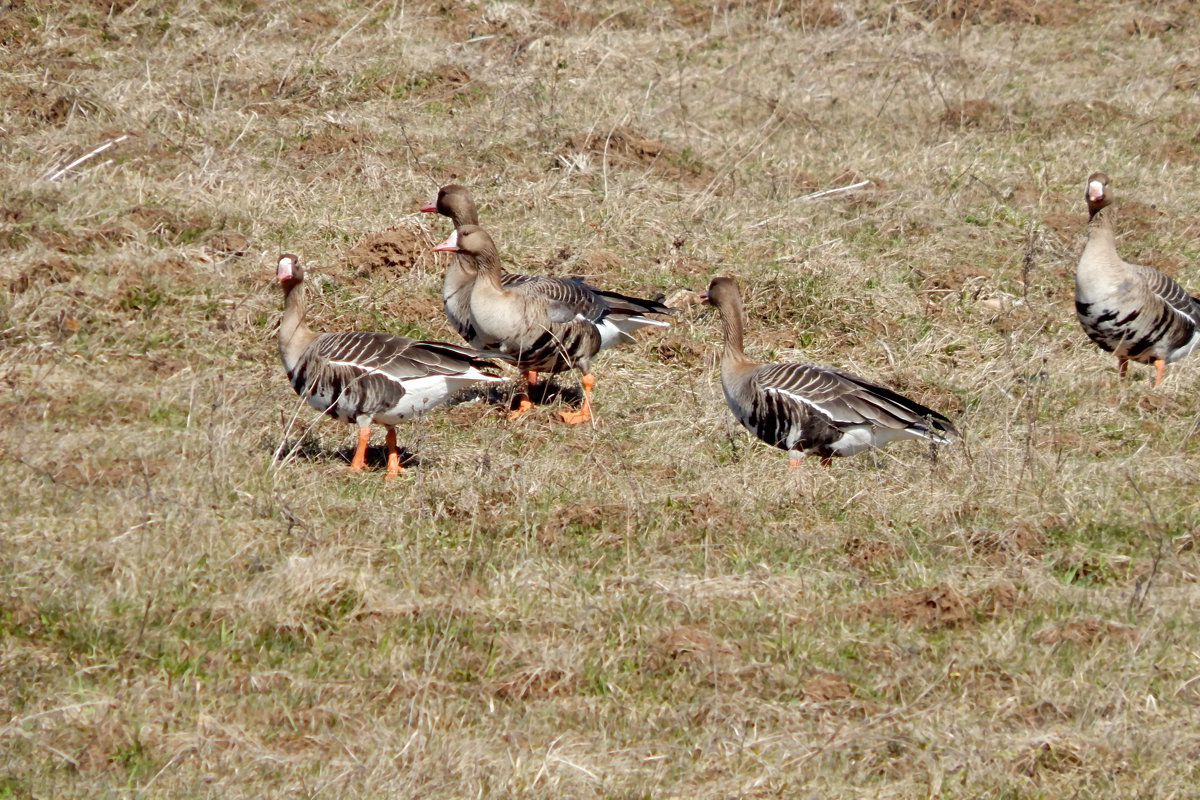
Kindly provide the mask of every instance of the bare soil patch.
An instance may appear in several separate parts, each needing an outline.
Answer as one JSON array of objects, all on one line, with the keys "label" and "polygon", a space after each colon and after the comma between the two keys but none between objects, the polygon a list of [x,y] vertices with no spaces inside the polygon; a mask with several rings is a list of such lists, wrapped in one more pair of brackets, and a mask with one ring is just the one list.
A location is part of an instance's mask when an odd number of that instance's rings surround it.
[{"label": "bare soil patch", "polygon": [[350,268],[366,275],[388,274],[395,275],[407,272],[415,266],[419,259],[426,258],[434,246],[422,229],[410,226],[398,226],[369,234],[360,241],[348,252],[346,259]]}]

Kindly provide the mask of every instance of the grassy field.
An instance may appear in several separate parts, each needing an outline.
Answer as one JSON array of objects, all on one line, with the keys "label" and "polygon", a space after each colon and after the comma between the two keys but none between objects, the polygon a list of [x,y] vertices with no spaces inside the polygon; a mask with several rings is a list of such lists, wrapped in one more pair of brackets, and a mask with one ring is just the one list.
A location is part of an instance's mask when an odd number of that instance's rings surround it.
[{"label": "grassy field", "polygon": [[[1200,9],[1190,2],[1039,2],[1035,0],[535,2],[175,0],[17,3],[0,10],[0,798],[126,797],[219,798],[1131,798],[1200,798],[1200,474],[1200,357],[1176,363],[1157,391],[1145,366],[1118,382],[1115,359],[1090,345],[1073,317],[1072,274],[1085,233],[1084,178],[1098,168],[1113,177],[1124,256],[1157,266],[1200,293]],[[503,398],[455,405],[400,431],[410,468],[385,482],[379,445],[365,473],[346,471],[354,433],[303,407],[287,384],[275,347],[277,254],[294,250],[309,267],[311,323],[316,330],[374,329],[454,341],[439,304],[445,219],[416,210],[447,182],[469,184],[511,270],[584,276],[605,287],[668,298],[681,309],[672,327],[597,358],[596,423],[567,429],[550,404],[514,424],[503,418]],[[789,471],[785,454],[758,444],[731,419],[717,383],[718,320],[695,296],[714,274],[736,274],[744,289],[751,356],[830,362],[891,386],[953,418],[965,440],[935,453],[921,443]]]}]

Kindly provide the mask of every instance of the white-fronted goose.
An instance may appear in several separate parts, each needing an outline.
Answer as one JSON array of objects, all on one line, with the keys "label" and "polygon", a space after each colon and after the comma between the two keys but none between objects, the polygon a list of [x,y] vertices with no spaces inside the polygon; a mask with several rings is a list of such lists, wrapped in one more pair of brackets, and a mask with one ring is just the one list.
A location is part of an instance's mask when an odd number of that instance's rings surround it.
[{"label": "white-fronted goose", "polygon": [[388,333],[358,331],[316,334],[305,323],[306,302],[303,270],[296,255],[286,253],[279,258],[276,277],[284,291],[284,311],[278,334],[279,354],[294,390],[312,407],[337,420],[358,425],[358,444],[350,468],[356,470],[363,468],[372,422],[387,426],[387,475],[392,476],[401,470],[394,426],[404,419],[415,416],[445,401],[449,396],[473,383],[502,381],[499,376],[483,371],[492,359],[512,360],[500,353],[487,353],[468,347],[438,342],[420,341]]},{"label": "white-fronted goose", "polygon": [[1154,385],[1158,386],[1163,377],[1165,365],[1189,354],[1200,344],[1200,303],[1171,278],[1154,268],[1125,262],[1117,253],[1114,229],[1115,210],[1108,177],[1099,171],[1088,178],[1085,196],[1089,212],[1088,237],[1076,270],[1075,297],[1077,316],[1086,334],[1103,349],[1114,353],[1118,357],[1119,377],[1124,378],[1129,360],[1154,364],[1156,371]]},{"label": "white-fronted goose", "polygon": [[[582,373],[583,403],[578,412],[560,411],[560,417],[569,424],[578,424],[591,418],[591,393],[595,381],[590,371],[590,360],[600,349],[601,336],[596,324],[584,314],[564,302],[553,299],[535,288],[535,283],[502,284],[499,256],[494,243],[485,230],[476,225],[465,225],[433,249],[467,256],[478,274],[472,288],[469,311],[475,346],[494,347],[514,357],[518,368],[526,372],[528,385],[534,383],[538,372],[556,373],[576,368]],[[527,395],[523,395],[510,417],[517,418],[533,406]]]},{"label": "white-fronted goose", "polygon": [[[661,303],[661,297],[653,300],[637,298],[590,286],[578,278],[532,276],[501,272],[501,286],[529,285],[525,292],[537,292],[556,302],[564,303],[592,320],[601,334],[601,349],[632,339],[631,334],[639,328],[650,326],[668,327],[668,322],[644,316],[648,314],[672,314],[675,310]],[[473,342],[476,336],[471,328],[469,312],[471,289],[476,276],[468,257],[455,253],[447,267],[443,288],[444,308],[452,326],[469,342]],[[449,184],[439,190],[436,200],[422,207],[422,212],[437,212],[449,218],[458,232],[466,225],[478,225],[476,208],[469,190],[461,185]]]},{"label": "white-fronted goose", "polygon": [[809,363],[756,364],[743,351],[743,308],[736,281],[729,277],[714,277],[703,299],[720,310],[724,344],[721,362],[721,380],[726,402],[738,421],[763,442],[788,451],[790,467],[796,467],[805,453],[819,455],[826,466],[834,456],[849,456],[902,439],[919,438],[946,445],[956,430],[946,417],[888,389],[833,367]]}]

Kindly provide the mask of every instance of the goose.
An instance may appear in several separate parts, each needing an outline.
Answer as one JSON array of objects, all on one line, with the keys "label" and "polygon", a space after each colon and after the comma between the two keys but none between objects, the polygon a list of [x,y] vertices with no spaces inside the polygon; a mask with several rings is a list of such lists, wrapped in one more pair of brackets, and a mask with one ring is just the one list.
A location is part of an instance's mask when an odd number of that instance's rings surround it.
[{"label": "goose", "polygon": [[286,253],[279,257],[276,277],[284,292],[284,311],[278,334],[279,354],[293,389],[313,408],[337,420],[358,425],[357,447],[350,466],[351,470],[362,470],[373,422],[387,427],[387,476],[392,477],[401,470],[395,427],[401,420],[416,416],[445,401],[451,394],[478,382],[498,382],[504,379],[485,370],[494,359],[512,361],[511,357],[458,345],[429,341],[419,341],[390,333],[355,331],[316,334],[305,324],[306,302],[303,269],[296,254]]},{"label": "goose", "polygon": [[[476,225],[463,225],[433,250],[466,256],[477,273],[471,291],[469,314],[475,337],[472,343],[478,347],[494,347],[514,357],[518,368],[525,372],[527,386],[534,385],[538,372],[556,373],[576,368],[582,373],[583,403],[578,412],[562,410],[559,415],[567,424],[578,424],[591,419],[591,393],[595,382],[590,370],[590,360],[600,349],[601,335],[597,325],[585,311],[550,297],[536,289],[536,282],[503,285],[499,257],[494,242],[484,229]],[[517,419],[533,407],[526,389],[509,418]]]},{"label": "goose", "polygon": [[724,345],[721,360],[721,382],[727,405],[740,423],[763,442],[788,451],[790,468],[798,466],[803,455],[817,455],[826,467],[834,456],[849,456],[902,439],[924,439],[940,444],[950,444],[949,436],[958,436],[955,428],[946,417],[884,387],[834,367],[810,363],[755,363],[743,352],[743,308],[736,279],[718,275],[701,298],[720,311]]},{"label": "goose", "polygon": [[1125,262],[1116,252],[1113,199],[1107,175],[1097,172],[1088,177],[1085,194],[1089,215],[1086,243],[1076,268],[1075,297],[1077,316],[1086,334],[1099,346],[1118,357],[1118,377],[1124,379],[1129,361],[1154,364],[1156,371],[1154,387],[1161,383],[1166,365],[1191,353],[1200,343],[1200,303],[1171,278],[1154,268]]},{"label": "goose", "polygon": [[[509,273],[501,273],[501,286],[508,288],[518,285],[529,285],[525,292],[535,292],[579,310],[595,323],[601,335],[601,349],[633,340],[632,333],[640,328],[649,326],[670,327],[668,322],[650,317],[645,314],[671,315],[676,310],[663,304],[661,296],[653,300],[638,298],[590,286],[577,277],[546,277]],[[469,343],[477,337],[470,324],[470,297],[476,274],[470,258],[461,254],[454,254],[447,268],[443,286],[444,309],[452,326]],[[440,188],[435,200],[421,207],[421,212],[437,212],[449,218],[458,232],[465,225],[479,225],[473,197],[464,185],[450,184]]]}]

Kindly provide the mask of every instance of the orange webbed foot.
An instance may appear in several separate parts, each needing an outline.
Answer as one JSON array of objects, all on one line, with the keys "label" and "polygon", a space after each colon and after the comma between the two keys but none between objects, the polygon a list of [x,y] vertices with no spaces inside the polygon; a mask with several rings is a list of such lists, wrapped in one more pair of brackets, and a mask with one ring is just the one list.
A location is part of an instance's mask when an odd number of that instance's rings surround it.
[{"label": "orange webbed foot", "polygon": [[572,411],[564,410],[559,412],[559,416],[566,424],[575,425],[591,420],[591,393],[594,386],[594,376],[590,373],[583,373],[581,380],[583,391],[583,401],[579,411]]},{"label": "orange webbed foot", "polygon": [[532,401],[527,396],[521,396],[518,401],[516,408],[512,409],[506,417],[510,420],[516,420],[534,408]]},{"label": "orange webbed foot", "polygon": [[558,413],[563,422],[570,425],[576,425],[591,420],[590,408],[586,405],[577,411],[573,411],[563,410]]}]

